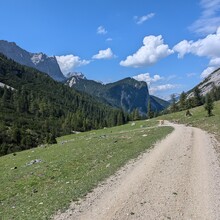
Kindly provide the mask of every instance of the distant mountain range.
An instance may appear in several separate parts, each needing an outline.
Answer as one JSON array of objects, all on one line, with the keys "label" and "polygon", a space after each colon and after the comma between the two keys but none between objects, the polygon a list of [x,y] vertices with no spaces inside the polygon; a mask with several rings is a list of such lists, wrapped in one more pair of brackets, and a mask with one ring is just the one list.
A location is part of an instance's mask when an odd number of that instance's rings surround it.
[{"label": "distant mountain range", "polygon": [[66,80],[65,84],[72,88],[74,88],[79,91],[84,92],[96,97],[106,103],[114,107],[120,108],[129,113],[136,109],[138,109],[141,114],[147,114],[148,102],[150,99],[152,109],[154,112],[158,112],[166,108],[169,104],[168,102],[154,96],[149,95],[148,87],[146,82],[138,81],[132,78],[126,78],[116,82],[107,84],[103,84],[99,82],[93,80],[89,80],[81,73],[72,73],[70,78]]},{"label": "distant mountain range", "polygon": [[23,65],[34,68],[48,74],[52,78],[57,81],[65,82],[69,87],[77,89],[79,91],[87,93],[97,98],[101,101],[114,107],[120,108],[129,113],[136,109],[138,109],[141,114],[146,114],[149,100],[151,101],[152,111],[158,112],[162,110],[167,107],[169,103],[156,97],[149,95],[148,87],[145,82],[140,82],[132,78],[126,78],[116,82],[104,85],[101,83],[92,80],[88,80],[82,73],[70,73],[65,77],[61,71],[55,56],[50,57],[43,53],[32,53],[25,50],[16,45],[15,43],[2,40],[0,40],[0,53],[2,53],[11,59]]},{"label": "distant mountain range", "polygon": [[9,58],[23,65],[34,68],[38,70],[46,73],[55,80],[58,81],[63,81],[66,79],[61,71],[55,56],[50,57],[43,53],[32,53],[25,50],[16,45],[16,43],[2,40],[0,40],[0,53],[2,53]]}]

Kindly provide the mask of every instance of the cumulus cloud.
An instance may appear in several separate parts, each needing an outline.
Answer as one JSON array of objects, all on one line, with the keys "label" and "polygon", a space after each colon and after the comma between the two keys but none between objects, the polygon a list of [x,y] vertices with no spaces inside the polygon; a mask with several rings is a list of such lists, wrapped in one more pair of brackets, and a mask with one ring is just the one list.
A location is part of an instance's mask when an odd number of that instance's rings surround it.
[{"label": "cumulus cloud", "polygon": [[74,71],[75,68],[78,67],[86,65],[90,63],[92,61],[86,60],[81,60],[81,58],[77,56],[75,56],[71,54],[70,55],[56,56],[56,58],[61,70],[63,73],[65,75],[70,72]]},{"label": "cumulus cloud", "polygon": [[210,66],[220,66],[220,57],[216,58],[212,58],[209,63]]},{"label": "cumulus cloud", "polygon": [[152,77],[151,78],[150,73],[142,73],[144,74],[140,74],[138,75],[133,77],[135,80],[147,82],[148,84],[149,85],[154,82],[156,82],[163,79],[164,78],[158,75],[157,74]]},{"label": "cumulus cloud", "polygon": [[140,25],[144,23],[146,21],[154,17],[156,15],[154,13],[150,13],[146,15],[140,17],[136,16],[134,18],[136,22],[136,24]]},{"label": "cumulus cloud", "polygon": [[132,55],[128,56],[125,60],[120,62],[121,67],[122,66],[129,67],[135,67],[135,68],[144,66],[148,66],[153,64],[157,62],[161,59],[166,57],[173,53],[174,52],[170,49],[169,49],[168,45],[164,44],[164,41],[161,35],[157,36],[149,35],[151,36],[146,36],[143,41],[143,45],[137,52]]},{"label": "cumulus cloud", "polygon": [[198,34],[202,34],[208,35],[206,34],[214,33],[218,27],[220,23],[220,18],[219,14],[220,8],[220,0],[201,0],[200,3],[200,5],[202,9],[202,13],[200,17],[189,27],[190,30]]},{"label": "cumulus cloud", "polygon": [[98,54],[95,55],[91,58],[96,59],[109,59],[114,58],[114,55],[111,49],[112,48],[108,48],[105,50],[99,50]]},{"label": "cumulus cloud", "polygon": [[203,71],[200,76],[203,80],[205,78],[207,77],[215,70],[220,67],[220,57],[218,58],[212,58],[209,63],[209,66],[204,70]]},{"label": "cumulus cloud", "polygon": [[220,27],[219,27],[216,32],[217,33],[207,35],[205,38],[197,40],[198,41],[190,41],[184,40],[174,46],[173,50],[178,53],[178,57],[181,58],[183,58],[185,54],[190,53],[191,53],[198,56],[204,56],[210,58],[215,58],[220,57]]},{"label": "cumulus cloud", "polygon": [[103,26],[99,26],[97,29],[97,34],[99,34],[103,35],[107,34],[107,31]]},{"label": "cumulus cloud", "polygon": [[178,87],[178,85],[172,84],[163,84],[165,85],[160,85],[152,87],[151,86],[149,90],[151,94],[155,94],[155,92],[162,91],[164,91],[174,89]]},{"label": "cumulus cloud", "polygon": [[217,33],[207,35],[207,36],[203,38],[196,41],[190,41],[184,40],[179,43],[173,47],[173,50],[178,53],[178,58],[183,58],[186,54],[190,53],[200,57],[206,57],[210,59],[208,67],[201,73],[201,78],[205,78],[206,77],[214,70],[220,66],[220,27],[219,27],[216,32]]}]

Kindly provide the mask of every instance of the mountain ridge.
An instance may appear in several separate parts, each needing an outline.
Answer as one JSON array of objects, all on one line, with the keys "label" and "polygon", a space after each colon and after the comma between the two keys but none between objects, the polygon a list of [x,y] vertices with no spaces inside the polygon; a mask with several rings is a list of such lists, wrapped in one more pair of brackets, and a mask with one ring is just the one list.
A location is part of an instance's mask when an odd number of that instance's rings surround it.
[{"label": "mountain ridge", "polygon": [[194,96],[193,92],[197,87],[200,91],[200,95],[204,96],[208,93],[215,87],[220,87],[220,68],[218,68],[215,70],[209,75],[201,82],[193,88],[187,92],[187,98],[190,98]]},{"label": "mountain ridge", "polygon": [[133,78],[129,77],[122,79],[118,81],[106,84],[103,84],[99,82],[80,77],[79,78],[77,74],[72,76],[66,80],[65,84],[72,88],[74,88],[82,92],[84,92],[101,99],[113,106],[118,108],[122,108],[126,112],[130,113],[136,109],[138,109],[141,114],[144,115],[147,113],[148,107],[148,102],[150,99],[152,106],[152,111],[158,112],[166,108],[169,103],[164,100],[162,101],[158,101],[162,99],[160,99],[150,95],[149,92],[147,83],[143,81],[138,81]]},{"label": "mountain ridge", "polygon": [[66,79],[61,71],[55,56],[50,57],[43,53],[42,52],[38,53],[32,53],[25,50],[20,47],[14,42],[9,42],[4,40],[0,40],[0,52],[9,58],[23,65],[34,68],[42,72],[46,73],[55,80],[58,81],[63,81]]}]

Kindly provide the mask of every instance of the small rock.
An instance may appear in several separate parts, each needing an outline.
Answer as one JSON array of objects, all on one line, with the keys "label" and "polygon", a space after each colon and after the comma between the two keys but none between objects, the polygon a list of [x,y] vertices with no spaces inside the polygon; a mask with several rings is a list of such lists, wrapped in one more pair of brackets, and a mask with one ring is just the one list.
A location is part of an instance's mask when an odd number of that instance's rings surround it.
[{"label": "small rock", "polygon": [[36,163],[39,163],[43,161],[40,159],[36,159],[34,160],[33,160],[26,164],[27,166],[32,165]]},{"label": "small rock", "polygon": [[37,189],[33,189],[33,193],[37,193],[39,191]]},{"label": "small rock", "polygon": [[43,202],[40,202],[39,205],[43,205]]},{"label": "small rock", "polygon": [[132,212],[131,211],[130,215],[134,215],[136,213]]},{"label": "small rock", "polygon": [[110,165],[110,163],[106,165],[106,167],[107,169]]}]

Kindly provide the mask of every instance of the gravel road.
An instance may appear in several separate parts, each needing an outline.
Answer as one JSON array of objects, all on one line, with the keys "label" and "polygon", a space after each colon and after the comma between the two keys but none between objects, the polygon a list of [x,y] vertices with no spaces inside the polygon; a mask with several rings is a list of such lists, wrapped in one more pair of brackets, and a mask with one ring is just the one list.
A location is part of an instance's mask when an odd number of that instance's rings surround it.
[{"label": "gravel road", "polygon": [[174,126],[175,130],[162,141],[154,146],[155,147],[142,155],[136,160],[132,161],[99,186],[83,200],[76,204],[74,202],[66,212],[57,214],[53,219],[58,220],[70,219],[75,220],[124,220],[128,219],[137,220],[149,220],[172,219],[179,220],[184,219],[188,220],[192,219],[205,220],[220,220],[220,169],[216,147],[220,146],[216,141],[205,132],[197,128],[187,127],[183,125],[178,125],[166,123],[168,125]]}]

